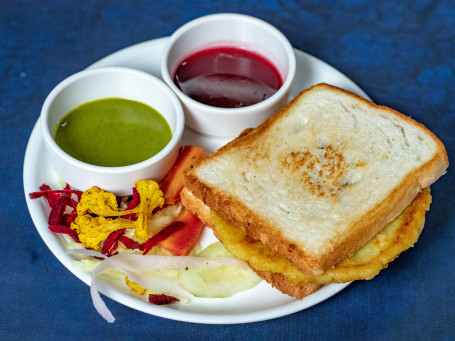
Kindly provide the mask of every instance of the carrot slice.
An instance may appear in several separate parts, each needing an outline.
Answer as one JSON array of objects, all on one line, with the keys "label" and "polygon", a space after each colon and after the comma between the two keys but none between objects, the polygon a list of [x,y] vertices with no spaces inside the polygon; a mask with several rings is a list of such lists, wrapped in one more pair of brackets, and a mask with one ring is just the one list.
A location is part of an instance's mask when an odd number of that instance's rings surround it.
[{"label": "carrot slice", "polygon": [[176,161],[173,167],[169,172],[167,176],[163,181],[160,187],[161,191],[162,190],[165,201],[165,204],[174,205],[180,202],[180,193],[184,186],[183,183],[183,174],[184,170],[190,167],[200,159],[206,155],[203,149],[197,146],[187,145],[182,148]]},{"label": "carrot slice", "polygon": [[158,247],[159,246],[174,254],[178,256],[186,256],[189,254],[196,244],[205,225],[200,221],[201,220],[189,211],[185,210],[176,220],[184,224],[179,229],[175,231],[166,238],[158,243]]}]

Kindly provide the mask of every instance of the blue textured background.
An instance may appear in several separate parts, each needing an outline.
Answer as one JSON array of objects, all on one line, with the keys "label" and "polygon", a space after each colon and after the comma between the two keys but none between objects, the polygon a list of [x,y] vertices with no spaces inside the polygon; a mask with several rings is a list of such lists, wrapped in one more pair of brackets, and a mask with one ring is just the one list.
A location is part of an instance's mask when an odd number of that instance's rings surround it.
[{"label": "blue textured background", "polygon": [[202,15],[219,12],[237,12],[257,16],[278,27],[289,39],[294,46],[327,62],[356,82],[375,102],[390,106],[419,120],[432,130],[446,145],[450,158],[454,159],[455,102],[453,98],[455,87],[455,1],[337,1],[333,0],[281,1],[126,1],[91,0],[81,1],[2,1],[0,5],[0,196],[2,203],[0,218],[0,340],[42,339],[47,340],[75,339],[100,340],[132,339],[221,340],[247,339],[274,340],[288,339],[455,340],[455,318],[454,261],[455,257],[454,180],[451,170],[433,186],[433,204],[424,230],[416,246],[402,255],[374,280],[354,283],[331,299],[302,312],[269,321],[250,324],[225,326],[201,325],[172,321],[144,314],[107,299],[108,304],[117,320],[113,325],[106,323],[95,311],[90,300],[88,287],[63,267],[41,240],[28,214],[22,188],[22,166],[26,144],[45,97],[58,82],[110,53],[133,44],[168,35],[185,22]]}]

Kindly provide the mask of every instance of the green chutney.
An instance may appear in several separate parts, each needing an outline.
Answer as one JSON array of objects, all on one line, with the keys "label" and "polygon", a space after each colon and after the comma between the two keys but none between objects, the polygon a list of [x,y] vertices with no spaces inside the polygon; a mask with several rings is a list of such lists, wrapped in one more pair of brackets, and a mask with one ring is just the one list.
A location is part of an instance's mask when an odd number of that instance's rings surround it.
[{"label": "green chutney", "polygon": [[141,162],[153,156],[159,152],[168,144],[172,137],[172,132],[167,122],[161,114],[151,107],[141,102],[119,98],[106,98],[85,103],[70,111],[61,121],[56,128],[54,136],[55,141],[66,153],[79,160],[93,165],[109,167],[127,166]]}]

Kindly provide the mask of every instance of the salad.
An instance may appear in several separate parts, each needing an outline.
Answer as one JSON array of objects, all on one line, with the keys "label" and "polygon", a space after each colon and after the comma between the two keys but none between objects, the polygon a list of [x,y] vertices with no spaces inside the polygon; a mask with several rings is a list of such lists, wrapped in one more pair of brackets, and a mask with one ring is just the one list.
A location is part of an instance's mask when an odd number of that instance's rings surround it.
[{"label": "salad", "polygon": [[62,189],[53,189],[44,183],[38,191],[29,194],[31,199],[45,198],[50,208],[48,224],[50,230],[64,238],[67,250],[74,256],[74,261],[77,266],[91,274],[91,296],[96,309],[108,322],[115,322],[114,318],[102,300],[97,289],[98,276],[105,275],[115,278],[122,278],[131,291],[139,295],[152,304],[186,304],[196,297],[204,298],[227,297],[253,287],[260,282],[260,278],[250,269],[246,263],[233,257],[220,242],[216,242],[201,250],[199,239],[204,226],[197,216],[186,210],[180,202],[180,193],[183,187],[183,171],[205,155],[201,147],[194,146],[186,146],[181,149],[176,162],[164,180],[159,184],[153,180],[147,179],[137,181],[130,196],[119,197],[95,186],[83,192],[73,188],[67,183]]}]

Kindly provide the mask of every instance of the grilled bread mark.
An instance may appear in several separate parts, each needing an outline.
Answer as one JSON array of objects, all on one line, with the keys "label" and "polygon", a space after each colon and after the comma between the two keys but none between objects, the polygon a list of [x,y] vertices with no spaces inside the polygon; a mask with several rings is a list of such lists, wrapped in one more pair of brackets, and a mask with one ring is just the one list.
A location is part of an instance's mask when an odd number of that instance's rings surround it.
[{"label": "grilled bread mark", "polygon": [[283,167],[289,170],[293,173],[297,173],[302,185],[315,196],[324,197],[335,197],[341,189],[347,182],[345,181],[349,166],[343,154],[343,146],[326,145],[314,151],[306,150],[298,151],[294,151],[286,155],[282,159],[282,163]]}]

